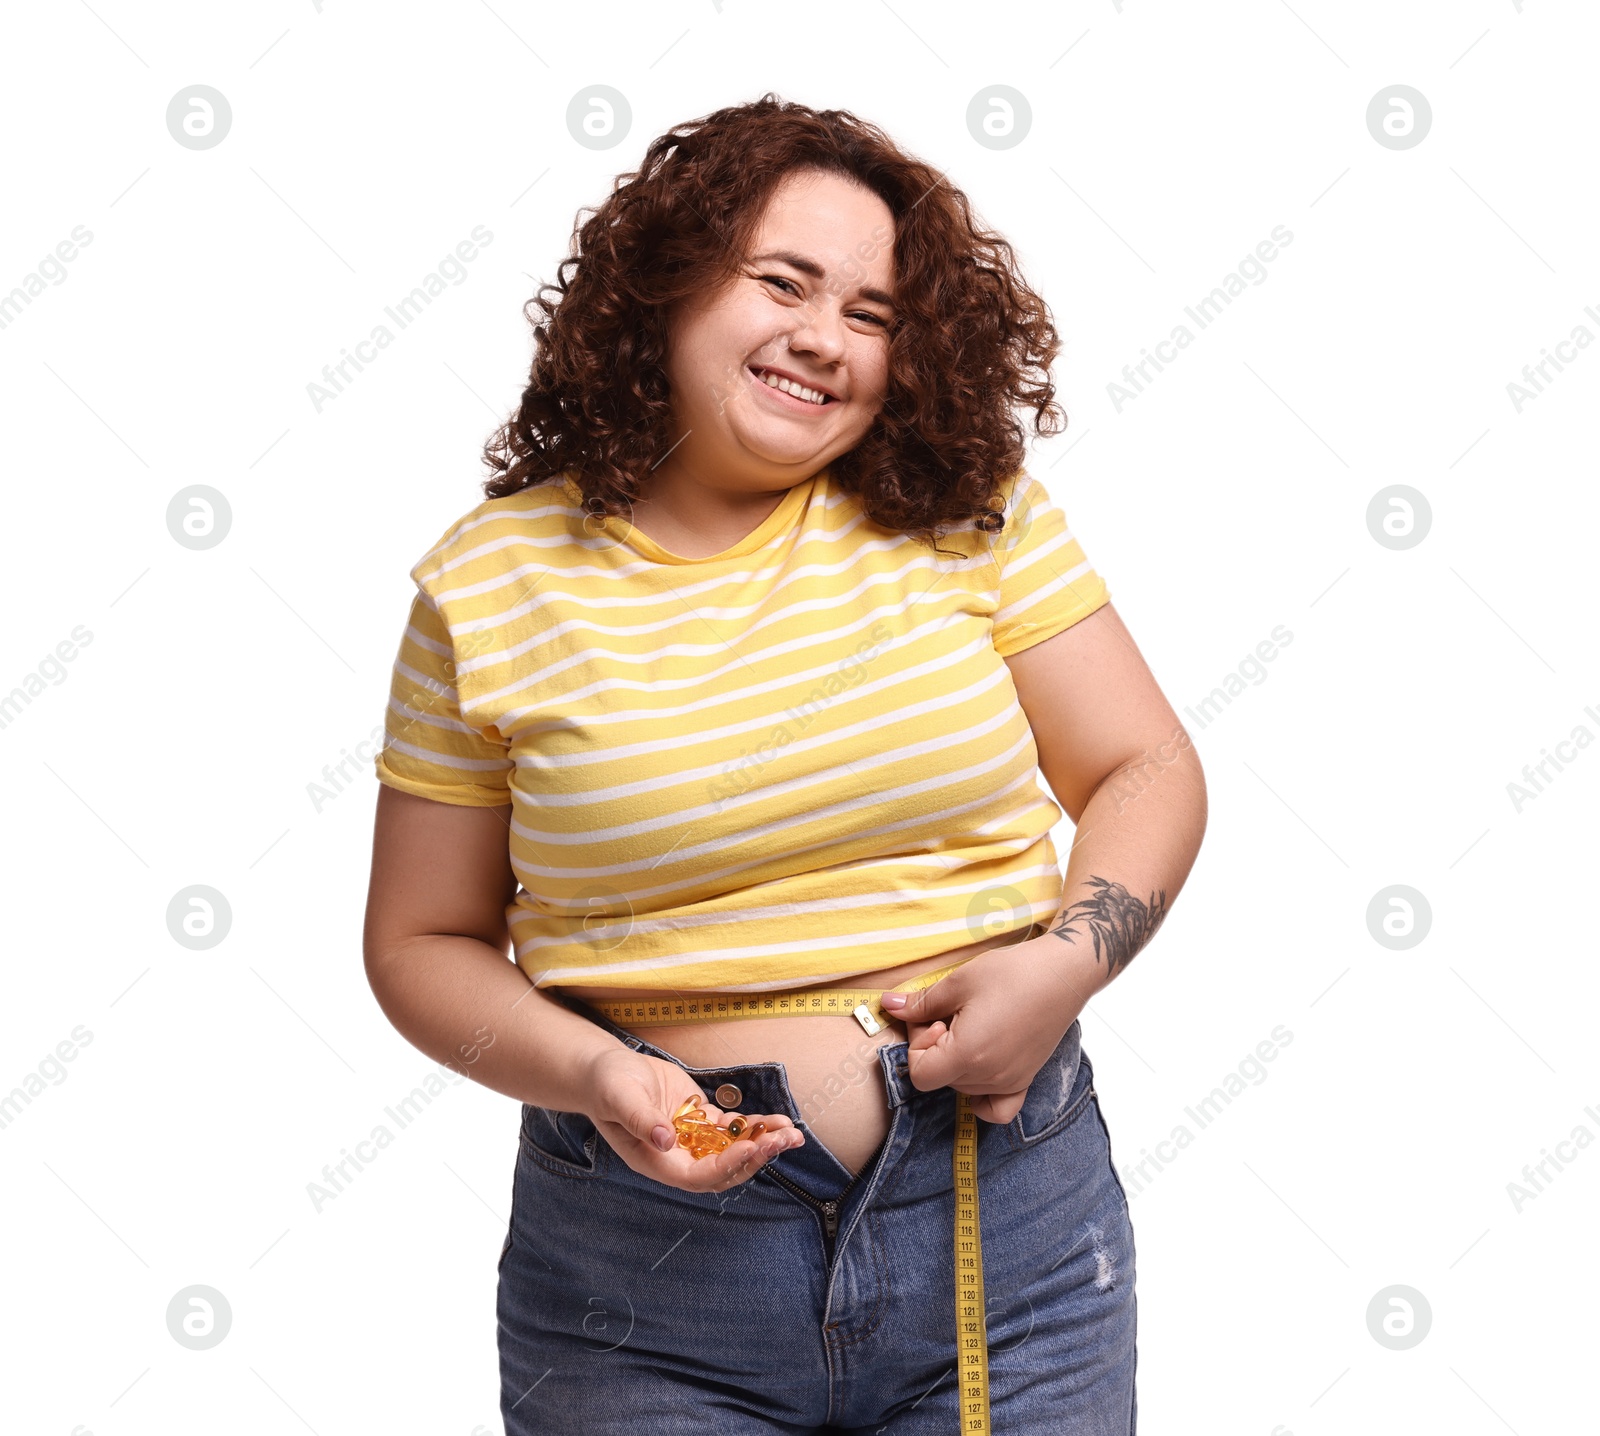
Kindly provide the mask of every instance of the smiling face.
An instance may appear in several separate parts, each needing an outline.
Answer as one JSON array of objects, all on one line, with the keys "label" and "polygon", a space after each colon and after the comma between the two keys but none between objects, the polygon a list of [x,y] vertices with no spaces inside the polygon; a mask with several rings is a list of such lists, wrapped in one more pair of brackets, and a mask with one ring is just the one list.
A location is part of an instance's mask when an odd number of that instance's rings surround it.
[{"label": "smiling face", "polygon": [[889,328],[894,316],[893,221],[886,203],[864,187],[834,173],[798,171],[786,176],[774,192],[739,272],[721,292],[680,310],[673,318],[666,369],[676,423],[671,453],[651,474],[648,484],[658,491],[693,485],[732,494],[773,492],[803,481],[861,442],[881,408],[888,377]]}]

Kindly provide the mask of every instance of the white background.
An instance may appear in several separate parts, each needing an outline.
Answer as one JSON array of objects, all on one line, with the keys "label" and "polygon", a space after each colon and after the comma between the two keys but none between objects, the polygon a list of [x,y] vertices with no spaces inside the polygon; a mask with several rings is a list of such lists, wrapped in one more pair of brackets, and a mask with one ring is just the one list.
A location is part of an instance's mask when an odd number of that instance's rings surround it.
[{"label": "white background", "polygon": [[[1131,1199],[1138,1254],[1140,1429],[1150,1433],[1530,1433],[1594,1429],[1593,1398],[1575,1373],[1593,1354],[1599,1142],[1516,1209],[1507,1185],[1580,1124],[1600,1136],[1592,901],[1594,745],[1517,810],[1506,786],[1580,725],[1600,735],[1593,610],[1595,346],[1517,411],[1506,386],[1598,308],[1594,100],[1600,21],[1575,0],[1442,4],[1226,3],[655,5],[140,5],[100,1],[8,11],[0,294],[21,283],[80,224],[93,240],[1,333],[7,570],[0,693],[22,684],[80,624],[93,638],[0,733],[8,861],[0,1094],[23,1081],[80,1024],[93,1038],[0,1132],[7,1265],[1,1426],[27,1433],[498,1432],[494,1272],[509,1210],[517,1105],[472,1083],[453,1086],[320,1213],[306,1187],[435,1067],[387,1024],[365,982],[359,944],[376,788],[369,759],[320,811],[309,789],[380,723],[417,557],[481,496],[480,445],[524,384],[531,340],[519,308],[562,259],[574,220],[668,126],[761,93],[857,111],[943,171],[1010,240],[1068,340],[1055,374],[1072,425],[1033,456],[1201,752],[1211,823],[1197,866],[1159,937],[1082,1019],[1119,1168],[1133,1164],[1280,1023],[1294,1039],[1250,1088]],[[494,237],[454,286],[319,414],[306,387],[480,224]],[[1210,328],[1120,413],[1106,387],[1280,224],[1294,239]],[[613,150],[584,149],[567,132],[568,101],[595,83],[627,96],[633,128]],[[233,128],[214,149],[187,150],[167,132],[168,102],[197,82],[227,96]],[[168,1335],[167,1303],[193,1283],[225,1294],[233,1324],[219,1346],[192,1352]],[[1414,148],[1387,149],[1366,128],[1368,101],[1397,82],[1428,97],[1433,127]],[[169,535],[167,504],[193,483],[225,494],[233,525],[219,546],[194,552]],[[986,149],[966,128],[969,101],[999,83],[1028,98],[1032,129],[1010,150]],[[1394,1352],[1368,1333],[1369,1302],[1397,1283],[1424,1294],[1432,1324],[1420,1345]],[[1424,541],[1397,551],[1373,538],[1367,507],[1393,483],[1420,490],[1432,511]],[[168,934],[168,904],[203,883],[231,905],[226,941],[196,952]],[[1393,884],[1424,895],[1432,918],[1421,942],[1393,951],[1370,934],[1368,904]],[[1281,624],[1293,638],[1211,723],[1188,714]]]}]

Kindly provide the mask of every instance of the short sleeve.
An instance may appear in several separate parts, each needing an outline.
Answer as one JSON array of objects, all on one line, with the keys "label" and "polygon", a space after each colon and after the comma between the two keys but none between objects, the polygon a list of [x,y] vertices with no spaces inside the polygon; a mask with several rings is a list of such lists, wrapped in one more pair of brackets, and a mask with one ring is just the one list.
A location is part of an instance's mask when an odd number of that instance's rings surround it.
[{"label": "short sleeve", "polygon": [[1038,481],[1023,471],[1014,479],[1005,513],[1005,529],[992,540],[993,557],[999,569],[999,597],[991,628],[994,649],[1007,658],[1063,631],[1109,602],[1108,587],[1089,561],[1062,512]]},{"label": "short sleeve", "polygon": [[511,804],[510,775],[514,766],[508,741],[492,725],[476,726],[463,719],[456,679],[456,654],[448,627],[420,587],[413,603],[392,672],[389,704],[385,716],[385,743],[374,761],[378,781],[418,796],[462,806],[503,806]]}]

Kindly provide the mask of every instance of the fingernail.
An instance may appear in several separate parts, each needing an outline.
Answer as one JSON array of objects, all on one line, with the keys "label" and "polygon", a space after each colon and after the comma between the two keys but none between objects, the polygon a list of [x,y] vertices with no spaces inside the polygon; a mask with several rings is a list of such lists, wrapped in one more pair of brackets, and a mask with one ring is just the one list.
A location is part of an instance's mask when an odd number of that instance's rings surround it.
[{"label": "fingernail", "polygon": [[657,1123],[653,1129],[651,1137],[660,1150],[670,1150],[675,1144],[676,1138],[672,1129],[666,1125]]},{"label": "fingernail", "polygon": [[880,1005],[887,1011],[897,1011],[904,1007],[907,1001],[907,994],[887,992],[880,996]]}]

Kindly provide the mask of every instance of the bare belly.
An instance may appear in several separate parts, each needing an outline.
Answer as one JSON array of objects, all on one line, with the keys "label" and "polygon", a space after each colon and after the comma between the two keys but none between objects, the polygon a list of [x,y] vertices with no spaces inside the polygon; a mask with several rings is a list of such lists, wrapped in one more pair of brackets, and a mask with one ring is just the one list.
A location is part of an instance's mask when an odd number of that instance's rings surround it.
[{"label": "bare belly", "polygon": [[[876,1049],[907,1040],[907,1028],[898,1020],[871,1036],[850,1016],[792,1016],[640,1026],[618,1023],[692,1067],[700,1068],[782,1061],[795,1102],[810,1131],[852,1174],[858,1174],[881,1146],[889,1127],[887,1095]],[[889,988],[916,975],[962,961],[988,949],[1025,940],[1029,930],[1008,932],[930,957],[850,978],[815,984],[819,988]],[[663,990],[566,986],[563,993],[588,1001],[660,998]]]}]

